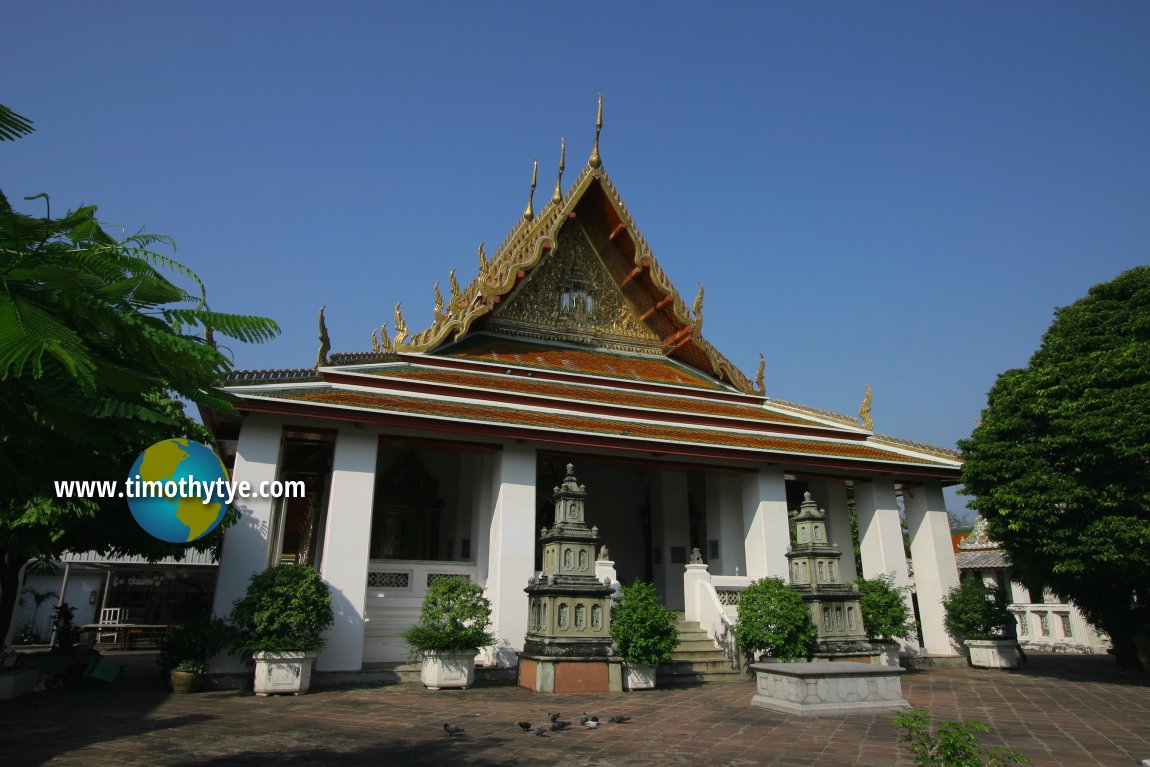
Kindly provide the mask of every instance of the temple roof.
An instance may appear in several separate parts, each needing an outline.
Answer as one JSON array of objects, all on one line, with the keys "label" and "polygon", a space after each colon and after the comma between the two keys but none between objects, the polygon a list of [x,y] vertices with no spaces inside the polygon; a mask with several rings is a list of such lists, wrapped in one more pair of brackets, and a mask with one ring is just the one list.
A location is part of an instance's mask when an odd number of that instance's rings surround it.
[{"label": "temple roof", "polygon": [[435,285],[434,322],[424,330],[410,335],[400,304],[394,310],[394,339],[384,322],[369,352],[332,354],[321,310],[321,348],[315,368],[286,371],[243,371],[230,375],[223,385],[240,400],[239,410],[405,425],[425,429],[458,430],[667,454],[796,462],[871,470],[885,465],[898,472],[956,480],[961,465],[956,451],[874,434],[865,402],[861,422],[852,417],[766,397],[762,361],[754,382],[703,337],[703,287],[689,308],[653,255],[600,161],[597,131],[595,147],[587,164],[564,195],[561,166],[554,194],[536,216],[533,203],[535,178],[525,213],[489,259],[480,244],[477,275],[463,288],[451,270],[449,299]]}]

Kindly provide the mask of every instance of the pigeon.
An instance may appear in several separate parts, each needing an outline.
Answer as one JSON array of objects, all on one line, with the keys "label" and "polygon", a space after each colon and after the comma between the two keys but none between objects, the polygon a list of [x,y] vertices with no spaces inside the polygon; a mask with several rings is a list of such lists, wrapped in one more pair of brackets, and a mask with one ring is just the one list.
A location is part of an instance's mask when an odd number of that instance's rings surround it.
[{"label": "pigeon", "polygon": [[531,731],[532,727],[531,722],[521,721],[517,721],[516,723],[524,732]]},{"label": "pigeon", "polygon": [[533,731],[536,736],[540,737],[544,737],[547,733],[549,728],[547,727],[536,727]]},{"label": "pigeon", "polygon": [[569,721],[554,721],[551,725],[551,730],[555,732],[561,731],[565,729],[570,726],[571,722]]},{"label": "pigeon", "polygon": [[445,722],[443,726],[444,730],[452,737],[453,737],[464,732],[464,728],[451,724]]},{"label": "pigeon", "polygon": [[548,716],[549,721],[553,723],[559,720],[560,714],[559,712],[550,713],[549,711]]},{"label": "pigeon", "polygon": [[593,729],[599,727],[599,722],[596,720],[589,720],[583,723],[586,728]]},{"label": "pigeon", "polygon": [[593,718],[584,712],[580,715],[579,720],[581,724],[585,724]]},{"label": "pigeon", "polygon": [[631,720],[631,717],[627,715],[614,715],[609,718],[609,722],[620,724],[625,723]]}]

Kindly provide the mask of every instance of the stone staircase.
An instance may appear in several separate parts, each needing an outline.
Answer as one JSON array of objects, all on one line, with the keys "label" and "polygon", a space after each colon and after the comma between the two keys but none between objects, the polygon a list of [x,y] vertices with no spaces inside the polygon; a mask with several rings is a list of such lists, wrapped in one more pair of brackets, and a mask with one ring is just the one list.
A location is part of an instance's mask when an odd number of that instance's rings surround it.
[{"label": "stone staircase", "polygon": [[734,668],[724,654],[707,635],[698,622],[687,622],[681,616],[677,623],[680,644],[674,652],[670,662],[660,665],[657,670],[657,686],[683,685],[704,682],[737,682],[746,679],[740,670]]}]

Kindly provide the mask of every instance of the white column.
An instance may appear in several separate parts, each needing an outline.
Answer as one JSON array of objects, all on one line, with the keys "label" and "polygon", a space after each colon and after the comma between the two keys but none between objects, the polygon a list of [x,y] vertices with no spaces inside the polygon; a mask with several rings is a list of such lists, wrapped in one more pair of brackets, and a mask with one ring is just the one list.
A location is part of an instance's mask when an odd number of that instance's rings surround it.
[{"label": "white column", "polygon": [[336,625],[324,635],[327,641],[316,661],[316,670],[331,671],[360,670],[363,662],[366,591],[378,445],[378,434],[355,428],[340,428],[335,447],[324,542],[325,552],[321,574],[331,590]]},{"label": "white column", "polygon": [[[251,576],[266,569],[268,556],[268,537],[275,501],[271,498],[254,497],[236,498],[234,504],[240,513],[240,519],[225,532],[213,606],[215,614],[220,617],[227,617],[231,611],[233,602],[245,594]],[[256,488],[265,481],[274,481],[277,477],[281,443],[282,423],[256,415],[249,415],[242,423],[231,480],[244,481]]]},{"label": "white column", "polygon": [[942,600],[948,591],[958,584],[958,575],[951,540],[948,516],[942,491],[937,480],[929,480],[920,488],[903,488],[914,571],[914,577],[925,648],[929,655],[958,655],[959,649],[945,630]]},{"label": "white column", "polygon": [[830,542],[838,545],[842,555],[839,568],[841,578],[844,583],[849,583],[858,577],[849,518],[847,491],[845,483],[828,481],[811,483],[812,496],[827,513],[827,534]]},{"label": "white column", "polygon": [[874,578],[885,573],[893,573],[896,585],[905,586],[910,584],[903,543],[900,517],[893,483],[889,478],[877,477],[870,481],[857,482],[854,489],[863,569],[865,578]]},{"label": "white column", "polygon": [[[661,470],[658,475],[657,491],[654,498],[653,521],[655,545],[662,548],[662,565],[656,565],[656,583],[667,607],[675,611],[683,610],[683,568],[689,556],[690,541],[687,474],[680,472]],[[684,550],[683,562],[673,563],[672,551],[676,546]]]},{"label": "white column", "polygon": [[533,448],[517,444],[509,444],[493,458],[494,505],[479,536],[486,540],[486,559],[486,589],[493,606],[493,630],[499,640],[494,659],[501,666],[513,666],[518,662],[514,652],[522,649],[528,625],[528,599],[524,590],[534,572],[534,549],[538,532],[535,528],[535,502],[536,454]]},{"label": "white column", "polygon": [[743,530],[747,575],[754,578],[778,577],[790,582],[788,561],[785,556],[789,543],[789,523],[784,472],[781,466],[765,466],[759,472],[743,477]]}]

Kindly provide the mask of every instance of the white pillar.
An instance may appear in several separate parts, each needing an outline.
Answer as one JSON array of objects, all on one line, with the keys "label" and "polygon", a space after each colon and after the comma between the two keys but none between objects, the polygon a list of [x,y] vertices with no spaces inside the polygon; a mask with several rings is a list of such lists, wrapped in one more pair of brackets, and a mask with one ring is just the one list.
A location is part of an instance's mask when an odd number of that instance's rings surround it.
[{"label": "white pillar", "polygon": [[784,472],[780,466],[765,466],[757,473],[745,476],[742,483],[743,497],[743,528],[745,556],[747,569],[745,574],[753,578],[778,577],[790,583],[788,562],[785,556],[789,543],[789,523]]},{"label": "white pillar", "polygon": [[538,532],[535,528],[535,502],[536,454],[533,448],[517,444],[509,444],[493,458],[494,505],[480,534],[486,543],[486,574],[486,589],[493,606],[493,630],[499,641],[495,651],[494,661],[505,668],[517,664],[515,652],[522,649],[528,626],[528,599],[524,590],[534,572],[534,551]]},{"label": "white pillar", "polygon": [[[687,473],[662,470],[658,474],[653,513],[653,537],[656,545],[662,549],[662,565],[656,565],[656,583],[667,607],[672,610],[683,610],[683,585],[682,572],[689,556],[690,540]],[[674,562],[672,552],[673,548],[681,548],[684,555],[681,562]]]},{"label": "white pillar", "polygon": [[[251,576],[266,569],[268,557],[268,537],[275,502],[272,498],[254,497],[236,498],[234,503],[240,514],[239,520],[225,532],[213,606],[214,612],[217,616],[226,618],[231,611],[233,602],[245,594]],[[242,423],[232,475],[232,481],[246,481],[253,487],[259,487],[261,482],[276,480],[281,443],[282,427],[280,422],[257,415],[249,415]]]},{"label": "white pillar", "polygon": [[849,518],[847,491],[845,483],[828,481],[811,483],[812,496],[827,513],[827,534],[830,542],[838,545],[842,554],[839,567],[841,578],[844,583],[849,583],[858,577]]},{"label": "white pillar", "polygon": [[904,487],[904,495],[914,572],[914,577],[925,648],[929,655],[958,655],[959,649],[945,630],[942,600],[948,591],[959,583],[944,496],[938,482],[930,479],[921,488]]},{"label": "white pillar", "polygon": [[885,573],[894,573],[895,585],[904,586],[910,585],[902,535],[901,522],[893,482],[886,477],[877,477],[869,481],[856,482],[854,490],[863,569],[865,578],[874,578]]},{"label": "white pillar", "polygon": [[331,590],[335,624],[325,635],[326,643],[316,660],[316,670],[331,671],[360,670],[363,662],[366,592],[378,446],[378,434],[361,429],[344,427],[340,429],[335,446],[324,541],[325,552],[321,574]]}]

